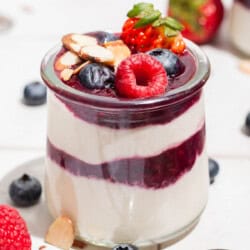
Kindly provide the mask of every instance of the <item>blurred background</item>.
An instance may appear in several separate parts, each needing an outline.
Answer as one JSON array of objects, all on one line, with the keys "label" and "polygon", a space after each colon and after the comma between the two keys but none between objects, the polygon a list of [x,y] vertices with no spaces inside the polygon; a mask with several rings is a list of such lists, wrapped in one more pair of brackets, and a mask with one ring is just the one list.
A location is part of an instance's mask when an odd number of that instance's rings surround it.
[{"label": "blurred background", "polygon": [[[61,38],[65,33],[74,32],[83,33],[92,30],[120,30],[125,19],[127,11],[131,6],[132,0],[90,0],[14,0],[8,1],[0,0],[0,87],[0,176],[2,176],[21,163],[45,154],[46,130],[46,104],[39,106],[27,106],[22,103],[22,99],[24,86],[34,81],[41,81],[40,74],[40,64],[43,57],[49,49],[59,43]],[[205,88],[205,94],[207,125],[207,143],[209,155],[219,161],[222,168],[217,184],[216,189],[211,190],[210,207],[206,210],[207,216],[199,228],[203,229],[195,234],[196,240],[188,239],[182,242],[179,249],[189,249],[181,246],[187,246],[191,242],[204,247],[208,241],[208,237],[219,245],[233,249],[250,249],[249,234],[249,227],[246,223],[246,219],[250,219],[249,213],[250,207],[249,199],[250,189],[249,183],[250,165],[250,138],[246,134],[244,130],[246,116],[250,109],[250,73],[243,72],[239,67],[242,61],[250,59],[234,47],[230,40],[230,24],[232,13],[233,0],[222,0],[225,11],[221,25],[213,40],[201,45],[211,61],[211,76]],[[167,1],[163,0],[152,1],[163,11],[167,12]],[[217,205],[220,200],[224,207],[217,215]],[[241,34],[238,39],[244,39],[245,34]],[[241,20],[250,24],[250,14],[248,20]],[[206,225],[210,225],[214,225],[213,230]]]}]

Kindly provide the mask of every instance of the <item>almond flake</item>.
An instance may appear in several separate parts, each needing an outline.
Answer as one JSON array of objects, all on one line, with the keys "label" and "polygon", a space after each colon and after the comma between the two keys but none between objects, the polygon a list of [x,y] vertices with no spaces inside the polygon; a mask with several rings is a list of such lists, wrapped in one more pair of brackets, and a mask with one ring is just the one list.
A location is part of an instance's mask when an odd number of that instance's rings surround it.
[{"label": "almond flake", "polygon": [[76,54],[71,52],[72,51],[67,51],[67,52],[62,55],[62,56],[58,58],[55,64],[55,69],[60,71],[66,69],[64,68],[68,68],[81,62],[81,60]]},{"label": "almond flake", "polygon": [[101,46],[97,45],[93,46],[87,46],[82,48],[79,55],[82,58],[86,60],[89,60],[98,62],[102,63],[111,64],[111,66],[114,62],[114,57],[113,53],[109,50]]},{"label": "almond flake", "polygon": [[81,69],[85,67],[86,65],[90,63],[90,61],[87,61],[85,62],[77,67],[77,68],[74,69],[73,74],[75,74],[79,73]]},{"label": "almond flake", "polygon": [[61,70],[60,76],[64,81],[68,81],[72,76],[74,72],[74,70],[72,69],[67,68],[65,69],[62,71]]},{"label": "almond flake", "polygon": [[83,47],[87,46],[96,45],[97,43],[97,39],[93,37],[87,35],[75,34],[68,34],[64,36],[63,35],[62,42],[64,46],[65,47],[71,51],[75,53],[79,53],[80,49]]},{"label": "almond flake", "polygon": [[112,66],[117,67],[120,63],[121,61],[125,59],[131,55],[130,49],[127,46],[122,40],[118,40],[114,41],[111,41],[104,44],[105,47],[113,53],[114,57],[114,65]]},{"label": "almond flake", "polygon": [[71,220],[67,217],[65,216],[61,216],[56,219],[50,226],[45,239],[46,242],[57,247],[65,250],[69,250],[72,245],[73,245],[74,239],[74,233],[73,224]]},{"label": "almond flake", "polygon": [[76,43],[70,43],[68,49],[73,52],[79,54],[81,50],[82,47],[78,44]]},{"label": "almond flake", "polygon": [[71,39],[76,43],[83,47],[87,46],[96,45],[97,45],[97,39],[93,37],[87,35],[73,34],[72,35]]},{"label": "almond flake", "polygon": [[90,61],[87,61],[83,63],[73,70],[74,69],[69,69],[67,68],[60,72],[62,73],[60,74],[61,78],[65,81],[67,81],[73,76],[71,75],[77,74],[79,73],[81,69],[85,67],[86,65],[90,63]]},{"label": "almond flake", "polygon": [[248,74],[250,74],[250,60],[242,60],[240,63],[239,67],[242,72]]}]

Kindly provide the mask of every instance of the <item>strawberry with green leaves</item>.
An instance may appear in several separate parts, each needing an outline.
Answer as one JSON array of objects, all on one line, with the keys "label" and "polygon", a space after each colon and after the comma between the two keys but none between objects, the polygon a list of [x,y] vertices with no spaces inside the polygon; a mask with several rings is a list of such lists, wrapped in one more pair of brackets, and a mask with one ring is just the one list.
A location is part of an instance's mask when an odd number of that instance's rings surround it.
[{"label": "strawberry with green leaves", "polygon": [[155,48],[164,48],[172,50],[175,53],[179,54],[183,52],[185,48],[185,44],[180,32],[183,27],[179,22],[170,17],[162,17],[160,10],[155,10],[153,4],[141,2],[142,3],[135,4],[131,10],[127,14],[128,18],[125,22],[123,26],[122,31],[121,38],[134,53],[141,52],[145,52]]},{"label": "strawberry with green leaves", "polygon": [[183,36],[189,39],[198,44],[204,44],[210,42],[215,36],[220,26],[223,19],[224,13],[224,8],[221,0],[170,0],[169,5],[169,15],[181,22],[185,28],[182,32]]}]

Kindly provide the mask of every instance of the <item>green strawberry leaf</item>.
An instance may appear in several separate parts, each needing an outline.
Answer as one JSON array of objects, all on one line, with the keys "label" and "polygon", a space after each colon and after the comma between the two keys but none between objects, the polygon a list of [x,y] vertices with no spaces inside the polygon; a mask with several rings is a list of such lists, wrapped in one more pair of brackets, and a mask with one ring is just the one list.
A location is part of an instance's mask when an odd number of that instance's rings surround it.
[{"label": "green strawberry leaf", "polygon": [[176,30],[174,30],[166,26],[164,26],[164,32],[165,36],[170,37],[174,37],[178,35],[180,33]]},{"label": "green strawberry leaf", "polygon": [[131,10],[127,13],[127,15],[129,18],[138,17],[143,11],[148,10],[153,10],[154,7],[153,4],[141,2],[142,3],[135,4]]},{"label": "green strawberry leaf", "polygon": [[143,27],[154,22],[155,21],[161,16],[161,12],[157,10],[155,10],[148,13],[144,13],[146,14],[135,23],[134,27],[137,28]]},{"label": "green strawberry leaf", "polygon": [[169,17],[166,17],[165,25],[175,30],[179,30],[180,31],[184,28],[182,24],[173,18]]},{"label": "green strawberry leaf", "polygon": [[170,17],[165,17],[167,18],[161,18],[157,20],[153,23],[153,27],[158,27],[164,25],[168,27],[174,29],[172,30],[177,30],[181,31],[184,28],[182,24],[176,20]]}]

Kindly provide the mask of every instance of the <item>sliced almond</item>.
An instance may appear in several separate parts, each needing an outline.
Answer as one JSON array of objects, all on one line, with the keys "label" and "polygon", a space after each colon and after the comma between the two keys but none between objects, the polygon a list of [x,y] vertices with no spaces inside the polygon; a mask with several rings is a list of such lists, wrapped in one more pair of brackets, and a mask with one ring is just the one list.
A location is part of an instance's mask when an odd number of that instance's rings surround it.
[{"label": "sliced almond", "polygon": [[113,53],[109,50],[101,46],[97,45],[93,46],[89,46],[83,47],[82,48],[79,55],[82,58],[86,60],[89,60],[98,62],[102,63],[111,64],[111,66],[114,62],[114,57]]},{"label": "sliced almond", "polygon": [[55,64],[55,69],[59,71],[64,70],[66,68],[68,68],[81,62],[81,59],[74,53],[70,51],[66,51],[62,56],[58,58]]},{"label": "sliced almond", "polygon": [[74,70],[72,69],[67,68],[63,70],[62,70],[60,74],[60,76],[62,80],[67,81],[71,78],[74,72]]},{"label": "sliced almond", "polygon": [[74,239],[74,233],[73,224],[71,220],[67,217],[65,216],[61,216],[56,219],[50,226],[45,239],[46,242],[57,247],[65,250],[69,250],[72,245],[73,245]]},{"label": "sliced almond", "polygon": [[67,68],[62,71],[60,75],[61,77],[64,81],[68,81],[72,76],[73,75],[79,73],[82,68],[86,66],[86,65],[90,63],[90,61],[87,61],[80,65],[76,68],[73,70],[74,69],[69,69]]},{"label": "sliced almond", "polygon": [[77,34],[71,33],[72,34],[68,34],[64,36],[63,35],[62,42],[64,46],[65,47],[73,52],[78,53],[80,53],[79,52],[81,48],[82,47],[96,45],[98,42],[96,38],[86,35]]},{"label": "sliced almond", "polygon": [[114,57],[114,67],[117,67],[119,65],[121,61],[125,59],[131,55],[130,49],[128,47],[122,40],[117,40],[115,41],[111,41],[104,44],[105,47],[113,53]]},{"label": "sliced almond", "polygon": [[86,65],[90,63],[90,61],[87,61],[77,67],[76,69],[75,67],[73,74],[75,74],[79,73],[81,69],[85,67]]},{"label": "sliced almond", "polygon": [[250,60],[242,60],[239,65],[240,70],[245,73],[248,74],[250,74]]},{"label": "sliced almond", "polygon": [[71,38],[73,41],[81,46],[87,46],[96,45],[98,43],[97,39],[91,36],[78,34],[72,34]]}]

